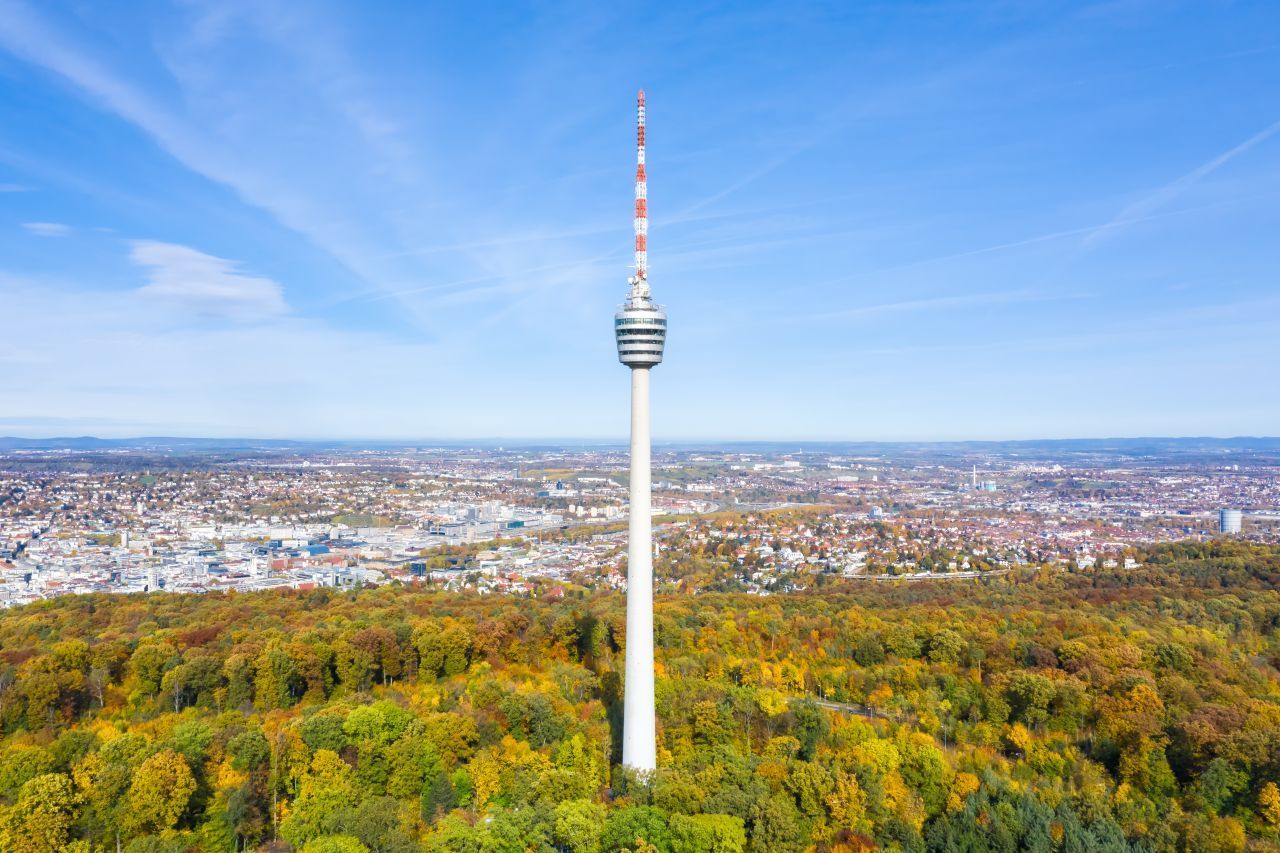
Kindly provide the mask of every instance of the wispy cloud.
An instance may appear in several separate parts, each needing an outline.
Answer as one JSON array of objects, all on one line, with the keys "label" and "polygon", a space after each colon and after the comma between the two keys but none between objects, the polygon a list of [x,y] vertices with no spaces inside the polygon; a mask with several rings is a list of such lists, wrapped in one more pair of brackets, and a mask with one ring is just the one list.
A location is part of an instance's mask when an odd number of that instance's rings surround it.
[{"label": "wispy cloud", "polygon": [[73,229],[69,226],[61,223],[41,222],[30,222],[23,223],[23,227],[30,233],[42,237],[61,237],[69,235]]},{"label": "wispy cloud", "polygon": [[586,236],[591,236],[618,231],[617,226],[602,226],[596,225],[557,230],[534,231],[491,237],[464,242],[432,245],[402,250],[388,255],[388,257],[403,257],[407,256],[440,254],[499,248],[520,244],[543,243]]},{"label": "wispy cloud", "polygon": [[[288,174],[295,161],[272,159],[279,146],[265,145],[261,134],[245,132],[247,117],[261,106],[235,87],[248,76],[227,78],[212,76],[191,56],[184,67],[169,66],[173,82],[184,97],[172,104],[161,90],[141,85],[52,24],[32,6],[17,0],[0,0],[0,48],[65,79],[92,103],[130,123],[149,136],[165,152],[194,173],[230,188],[248,203],[268,212],[287,228],[301,234],[356,275],[375,285],[387,276],[375,260],[382,253],[380,241],[395,228],[345,216],[345,205],[335,205],[326,192],[349,202],[349,189],[338,189],[309,172],[310,184],[296,183]],[[337,79],[341,69],[333,68],[334,86],[319,93],[342,101],[316,108],[335,110],[358,125],[357,133],[366,140],[380,138],[389,146],[382,149],[366,148],[367,158],[359,159],[375,174],[387,150],[395,148],[393,131],[368,107],[356,105],[361,90]],[[308,66],[313,72],[320,59],[308,55]],[[200,110],[214,110],[219,119],[205,117]],[[312,96],[318,89],[306,88]]]},{"label": "wispy cloud", "polygon": [[1060,352],[1121,345],[1138,340],[1152,346],[1170,346],[1169,341],[1178,341],[1186,329],[1194,327],[1203,332],[1211,331],[1220,335],[1233,335],[1243,341],[1264,343],[1267,335],[1259,333],[1280,306],[1280,298],[1263,298],[1194,305],[1148,312],[1140,326],[1122,322],[1105,323],[1095,331],[1078,330],[1068,334],[1047,334],[1021,335],[1000,339],[969,339],[913,342],[905,346],[883,347],[859,350],[860,354],[899,357],[910,354],[930,353],[935,356],[947,353],[965,353],[971,355],[976,352],[1001,353]]},{"label": "wispy cloud", "polygon": [[[547,389],[515,389],[515,397],[488,395],[461,409],[438,401],[474,398],[474,380],[459,370],[438,369],[430,384],[406,396],[406,371],[414,365],[444,365],[473,359],[493,342],[469,338],[442,347],[420,339],[395,340],[340,323],[328,324],[286,313],[256,323],[174,324],[172,305],[147,288],[126,291],[86,288],[55,279],[10,276],[0,269],[0,316],[55,317],[60,334],[49,336],[47,323],[12,324],[0,338],[0,397],[22,401],[24,411],[97,424],[115,418],[123,425],[94,427],[107,432],[140,434],[318,436],[376,436],[490,434],[511,423],[510,414]],[[193,275],[207,272],[210,256],[184,248],[151,244],[137,247],[178,274],[189,266]],[[554,422],[534,414],[518,429],[554,434]],[[346,403],[334,404],[334,387],[350,395]],[[67,427],[52,425],[42,429],[64,433]],[[27,428],[15,431],[41,432],[39,424]],[[231,263],[214,258],[213,265]]]},{"label": "wispy cloud", "polygon": [[946,296],[931,297],[865,306],[819,315],[809,315],[807,319],[821,318],[831,320],[850,320],[896,314],[937,311],[955,308],[1047,301],[1069,298],[1082,298],[1085,294],[1052,294],[1021,289],[1014,290]]},{"label": "wispy cloud", "polygon": [[1188,215],[1223,206],[1226,202],[1200,205],[1073,228],[1057,230],[1014,240],[888,265],[860,271],[823,282],[822,287],[828,287],[865,278],[978,256],[996,253],[1064,240],[1071,237],[1089,236],[1113,228],[1168,218]]},{"label": "wispy cloud", "polygon": [[1244,141],[1214,157],[1182,176],[1123,209],[1113,220],[1094,230],[1081,241],[1082,248],[1093,248],[1131,223],[1141,221],[1158,209],[1166,205],[1200,181],[1233,159],[1262,143],[1280,131],[1279,120]]},{"label": "wispy cloud", "polygon": [[30,191],[30,188],[19,184],[9,183],[0,183],[0,193],[18,193]]},{"label": "wispy cloud", "polygon": [[149,283],[136,292],[141,295],[206,318],[221,318],[242,321],[259,320],[285,313],[288,309],[279,284],[268,278],[248,275],[240,271],[237,263],[180,245],[150,241],[133,242],[130,258],[136,264],[148,268]]},{"label": "wispy cloud", "polygon": [[[312,4],[301,4],[291,9],[287,4],[263,4],[255,2],[222,2],[203,12],[207,17],[197,20],[193,30],[207,40],[217,41],[216,33],[227,27],[231,18],[243,18],[253,30],[276,49],[292,56],[309,89],[319,92],[336,113],[341,115],[377,156],[381,171],[410,182],[419,176],[412,150],[395,115],[381,107],[375,95],[376,86],[361,73],[343,41],[343,28],[323,25]],[[175,59],[186,51],[168,51],[169,68],[176,70]]]},{"label": "wispy cloud", "polygon": [[[504,272],[428,284],[395,291],[367,290],[340,295],[325,304],[333,305],[358,301],[369,301],[427,293],[444,295],[442,301],[455,303],[466,299],[465,294],[499,293],[509,295],[515,290],[523,289],[532,276],[567,270],[595,269],[602,263],[609,260],[610,256],[599,256],[588,258],[576,258],[566,261],[525,268],[519,276]],[[503,282],[501,286],[491,286],[495,282]],[[481,288],[473,285],[486,285]]]}]

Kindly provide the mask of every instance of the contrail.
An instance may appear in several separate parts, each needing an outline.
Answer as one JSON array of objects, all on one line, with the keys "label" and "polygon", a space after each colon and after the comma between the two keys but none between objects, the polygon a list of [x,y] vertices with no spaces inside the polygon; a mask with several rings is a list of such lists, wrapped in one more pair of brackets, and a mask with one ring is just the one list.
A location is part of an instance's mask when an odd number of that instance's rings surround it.
[{"label": "contrail", "polygon": [[1091,248],[1101,243],[1107,235],[1131,222],[1141,220],[1231,160],[1266,140],[1280,131],[1280,120],[1251,137],[1121,211],[1112,221],[1093,231],[1081,243],[1081,248]]}]

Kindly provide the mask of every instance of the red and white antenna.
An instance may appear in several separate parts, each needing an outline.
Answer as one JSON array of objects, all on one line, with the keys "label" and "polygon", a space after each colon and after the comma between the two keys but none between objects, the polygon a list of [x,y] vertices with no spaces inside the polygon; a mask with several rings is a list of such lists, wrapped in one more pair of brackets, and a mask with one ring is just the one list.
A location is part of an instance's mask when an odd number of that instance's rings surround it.
[{"label": "red and white antenna", "polygon": [[637,121],[637,166],[635,184],[635,206],[634,219],[635,241],[635,275],[632,283],[637,290],[642,289],[647,290],[647,187],[645,157],[645,93],[641,89],[638,94]]}]

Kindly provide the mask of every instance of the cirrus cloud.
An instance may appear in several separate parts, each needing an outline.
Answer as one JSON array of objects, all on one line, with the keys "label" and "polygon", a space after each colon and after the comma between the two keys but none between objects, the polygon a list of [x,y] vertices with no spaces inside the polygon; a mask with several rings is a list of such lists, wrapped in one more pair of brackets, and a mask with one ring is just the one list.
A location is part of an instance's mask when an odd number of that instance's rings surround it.
[{"label": "cirrus cloud", "polygon": [[23,223],[23,227],[30,233],[38,236],[47,237],[60,237],[69,235],[72,230],[70,226],[61,223],[41,222],[30,222]]},{"label": "cirrus cloud", "polygon": [[259,320],[287,313],[289,308],[284,299],[281,285],[272,279],[243,273],[237,262],[204,253],[183,245],[154,241],[133,241],[130,256],[133,263],[148,268],[149,283],[138,289],[137,294],[177,307],[200,317],[241,321]]}]

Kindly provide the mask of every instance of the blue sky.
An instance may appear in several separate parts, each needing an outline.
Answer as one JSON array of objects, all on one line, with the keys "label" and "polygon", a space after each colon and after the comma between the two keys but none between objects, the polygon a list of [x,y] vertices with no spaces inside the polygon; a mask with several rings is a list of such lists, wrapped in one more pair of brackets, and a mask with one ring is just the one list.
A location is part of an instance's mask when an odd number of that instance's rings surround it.
[{"label": "blue sky", "polygon": [[628,375],[614,355],[610,315],[625,293],[630,255],[635,89],[649,92],[650,282],[672,317],[667,359],[654,378],[654,438],[925,439],[1277,434],[1280,418],[1280,5],[1270,2],[949,2],[476,4],[281,2],[0,3],[0,433],[305,437],[624,437],[628,426]]}]

